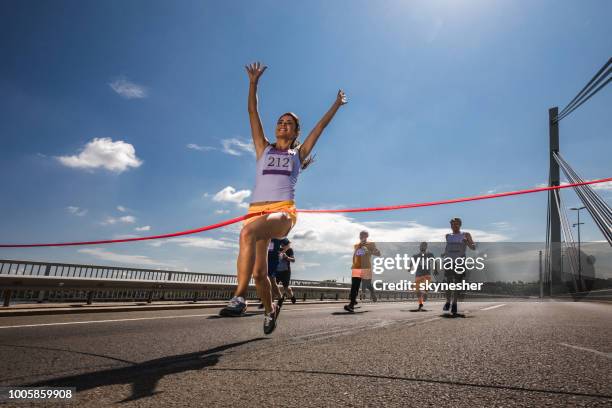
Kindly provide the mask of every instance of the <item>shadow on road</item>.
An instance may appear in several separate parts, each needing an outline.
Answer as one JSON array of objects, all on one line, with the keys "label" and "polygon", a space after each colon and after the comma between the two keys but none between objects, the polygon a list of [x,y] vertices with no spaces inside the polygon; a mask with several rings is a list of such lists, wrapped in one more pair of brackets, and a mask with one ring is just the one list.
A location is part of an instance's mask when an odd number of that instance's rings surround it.
[{"label": "shadow on road", "polygon": [[208,316],[207,319],[215,320],[216,319],[231,319],[247,317],[255,316],[259,315],[263,315],[265,313],[262,311],[258,312],[247,312],[240,316],[230,317],[232,316],[219,316],[221,315]]},{"label": "shadow on road", "polygon": [[66,349],[56,348],[37,346],[28,346],[8,344],[0,344],[0,347],[18,348],[38,350],[51,351],[58,351],[67,353],[84,355],[108,359],[128,364],[137,364],[134,362],[117,358],[110,356],[99,354],[79,351]]},{"label": "shadow on road", "polygon": [[448,318],[450,319],[459,318],[472,318],[475,316],[469,316],[465,314],[459,313],[455,314],[442,314],[438,317]]},{"label": "shadow on road", "polygon": [[166,357],[143,362],[120,368],[102,370],[96,372],[63,377],[24,385],[30,387],[75,387],[79,392],[99,387],[122,384],[132,384],[132,395],[121,402],[128,402],[158,394],[155,390],[158,382],[167,375],[181,373],[187,371],[199,370],[216,365],[224,351],[250,343],[267,339],[263,337],[232,343],[202,351]]},{"label": "shadow on road", "polygon": [[376,379],[427,383],[434,384],[452,385],[478,388],[506,390],[524,392],[529,392],[550,394],[610,399],[612,395],[608,395],[592,393],[576,392],[561,390],[538,388],[530,388],[518,386],[476,383],[422,378],[417,378],[400,376],[338,372],[329,371],[307,370],[266,369],[256,368],[212,368],[211,371],[258,372],[269,372],[278,375],[283,373],[288,374],[297,374],[320,375],[350,377],[358,377]]},{"label": "shadow on road", "polygon": [[370,311],[356,311],[354,312],[332,312],[331,315],[353,315],[367,313]]}]

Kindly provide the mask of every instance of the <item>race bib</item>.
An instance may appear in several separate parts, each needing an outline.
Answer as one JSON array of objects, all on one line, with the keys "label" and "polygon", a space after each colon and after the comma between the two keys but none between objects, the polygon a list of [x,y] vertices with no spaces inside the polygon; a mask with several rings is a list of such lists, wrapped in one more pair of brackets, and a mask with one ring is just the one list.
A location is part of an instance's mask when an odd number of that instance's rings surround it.
[{"label": "race bib", "polygon": [[293,168],[293,159],[292,155],[287,151],[280,151],[275,149],[271,149],[266,156],[262,174],[291,175]]},{"label": "race bib", "polygon": [[356,251],[355,255],[358,256],[364,256],[366,252],[365,249],[361,248],[360,248]]}]

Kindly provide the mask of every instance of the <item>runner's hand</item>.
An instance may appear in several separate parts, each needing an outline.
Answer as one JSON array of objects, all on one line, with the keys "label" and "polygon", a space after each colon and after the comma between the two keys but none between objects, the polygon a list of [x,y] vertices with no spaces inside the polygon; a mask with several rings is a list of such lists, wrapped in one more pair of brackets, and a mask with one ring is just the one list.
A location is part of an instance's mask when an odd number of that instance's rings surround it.
[{"label": "runner's hand", "polygon": [[257,83],[260,77],[267,68],[268,67],[264,65],[259,62],[255,62],[246,66],[245,67],[245,68],[248,74],[250,82],[253,83]]},{"label": "runner's hand", "polygon": [[336,102],[340,107],[348,102],[346,95],[342,89],[341,88],[338,92],[336,100]]}]

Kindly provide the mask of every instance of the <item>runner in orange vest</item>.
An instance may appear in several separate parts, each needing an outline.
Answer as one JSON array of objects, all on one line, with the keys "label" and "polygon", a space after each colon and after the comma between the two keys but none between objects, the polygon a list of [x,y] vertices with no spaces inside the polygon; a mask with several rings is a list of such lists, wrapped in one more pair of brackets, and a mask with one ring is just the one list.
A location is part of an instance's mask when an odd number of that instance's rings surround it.
[{"label": "runner in orange vest", "polygon": [[371,280],[372,272],[371,257],[381,255],[374,242],[368,242],[367,240],[369,235],[367,231],[361,231],[359,236],[360,242],[354,245],[354,250],[352,264],[352,273],[350,299],[350,303],[344,306],[344,309],[349,312],[354,312],[354,308],[362,279],[365,277]]}]

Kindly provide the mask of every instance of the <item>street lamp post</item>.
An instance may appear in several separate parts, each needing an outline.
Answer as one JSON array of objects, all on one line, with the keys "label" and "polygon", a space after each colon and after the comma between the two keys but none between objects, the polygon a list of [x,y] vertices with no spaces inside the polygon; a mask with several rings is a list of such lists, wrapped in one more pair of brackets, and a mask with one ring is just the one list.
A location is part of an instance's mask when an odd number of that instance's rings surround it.
[{"label": "street lamp post", "polygon": [[578,235],[578,253],[579,269],[578,267],[579,282],[581,282],[581,242],[580,229],[580,225],[585,224],[580,222],[580,210],[584,209],[587,207],[584,206],[577,208],[570,208],[570,210],[574,210],[577,211],[577,223],[573,223],[573,227],[577,227]]}]

